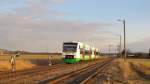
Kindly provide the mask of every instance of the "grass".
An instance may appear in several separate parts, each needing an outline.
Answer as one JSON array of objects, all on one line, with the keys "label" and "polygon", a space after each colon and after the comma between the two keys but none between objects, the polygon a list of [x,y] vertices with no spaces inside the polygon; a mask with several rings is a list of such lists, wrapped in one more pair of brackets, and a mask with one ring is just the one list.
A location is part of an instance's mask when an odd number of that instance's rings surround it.
[{"label": "grass", "polygon": [[[22,55],[16,58],[18,60],[29,60],[40,59],[38,60],[43,59],[48,59],[49,55],[44,55],[40,54],[36,55],[38,54],[34,55]],[[14,55],[3,55],[4,56],[0,56],[0,61],[6,61],[11,59],[12,58],[10,57]],[[51,59],[58,60],[58,59],[62,59],[62,56],[60,55],[52,55]]]},{"label": "grass", "polygon": [[145,66],[150,67],[150,59],[128,59],[128,61],[133,63],[136,64],[141,64]]},{"label": "grass", "polygon": [[[33,55],[26,54],[22,54],[24,55],[20,55],[19,57],[16,57],[16,64],[17,70],[22,69],[31,68],[32,66],[36,66],[36,65],[38,66],[41,65],[39,66],[43,65],[47,65],[47,64],[49,60],[47,59],[49,59],[49,55],[48,54],[42,55],[44,54],[31,54]],[[6,71],[11,69],[10,61],[12,56],[14,55],[4,55],[2,56],[1,54],[0,59],[0,71]],[[57,55],[53,54],[55,55],[51,55],[50,61],[51,60],[53,64],[63,63],[62,56],[61,55]]]},{"label": "grass", "polygon": [[123,59],[119,59],[117,60],[120,70],[122,71],[119,73],[122,73],[124,78],[126,79],[131,75],[132,71],[128,62],[126,61],[121,60]]},{"label": "grass", "polygon": [[[145,68],[146,67],[148,68],[149,67],[150,68],[150,59],[129,59],[128,61],[133,63],[134,65],[137,65],[142,70],[142,72],[144,72],[146,74],[150,75],[150,70]],[[142,65],[144,65],[142,66]],[[141,64],[141,65],[140,64]],[[143,67],[144,66],[144,67]]]}]

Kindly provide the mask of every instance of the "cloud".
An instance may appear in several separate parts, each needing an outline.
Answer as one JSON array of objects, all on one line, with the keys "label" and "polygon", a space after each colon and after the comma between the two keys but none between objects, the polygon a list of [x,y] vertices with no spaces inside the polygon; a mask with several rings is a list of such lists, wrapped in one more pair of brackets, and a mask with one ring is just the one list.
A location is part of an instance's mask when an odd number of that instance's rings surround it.
[{"label": "cloud", "polygon": [[[62,4],[67,0],[19,0],[21,1],[15,0],[3,0],[1,1],[0,1],[2,5],[1,4],[2,8],[0,9],[0,13],[8,13],[6,14],[12,13],[16,13],[18,15],[25,16],[29,18],[29,17],[32,18],[40,18],[40,19],[42,18],[45,19],[43,18],[48,19],[46,18],[51,19],[62,18],[66,15],[69,16],[69,13],[63,12],[64,11],[59,11],[56,9],[55,8],[56,4],[57,6],[61,4]],[[6,5],[3,5],[4,4]]]},{"label": "cloud", "polygon": [[94,36],[94,34],[99,34],[99,30],[105,30],[106,27],[112,26],[112,24],[100,22],[89,22],[89,23],[81,21],[74,21],[70,20],[60,19],[62,17],[69,17],[68,13],[64,12],[56,11],[58,10],[54,9],[54,5],[63,3],[67,0],[27,0],[26,6],[17,8],[12,12],[10,13],[0,13],[0,34],[1,38],[0,43],[1,48],[11,49],[12,50],[16,49],[30,51],[47,51],[48,47],[49,51],[54,52],[57,50],[61,51],[62,47],[62,43],[65,41],[79,41],[88,43],[88,44],[102,48],[106,46],[108,41],[105,38]]},{"label": "cloud", "polygon": [[27,0],[26,6],[24,7],[20,7],[15,10],[16,12],[16,13],[27,16],[33,18],[50,18],[57,17],[55,18],[60,17],[66,16],[64,15],[68,13],[66,13],[61,11],[61,12],[55,9],[54,10],[54,6],[58,3],[65,1],[63,0]]},{"label": "cloud", "polygon": [[[90,44],[97,42],[96,44],[101,42],[103,41],[99,41],[92,35],[98,32],[96,31],[100,29],[105,29],[102,27],[107,26],[109,26],[109,24],[105,24],[97,22],[90,23],[86,23],[81,21],[72,21],[58,20],[60,21],[51,20],[37,19],[29,18],[26,16],[19,16],[16,14],[13,14],[9,15],[0,15],[0,26],[1,24],[0,31],[0,37],[1,35],[0,45],[2,48],[11,49],[11,50],[15,49],[19,49],[29,51],[46,51],[48,47],[50,52],[51,50],[52,52],[58,50],[60,51],[62,47],[62,42],[67,41],[79,41],[86,42]],[[99,46],[97,45],[93,44],[95,45],[93,46]]]},{"label": "cloud", "polygon": [[64,3],[66,1],[64,0],[49,0],[56,3]]}]

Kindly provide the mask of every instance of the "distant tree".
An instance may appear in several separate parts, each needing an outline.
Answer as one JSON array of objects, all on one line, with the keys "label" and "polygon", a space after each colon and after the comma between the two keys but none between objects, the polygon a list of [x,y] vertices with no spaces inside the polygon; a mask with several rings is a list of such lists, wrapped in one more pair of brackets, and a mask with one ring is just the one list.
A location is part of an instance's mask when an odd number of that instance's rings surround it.
[{"label": "distant tree", "polygon": [[135,52],[137,53],[134,53],[135,57],[143,57],[143,53],[139,52]]},{"label": "distant tree", "polygon": [[[129,49],[127,49],[126,52],[127,55],[133,55],[133,52]],[[123,56],[125,54],[125,50],[123,50],[122,53]]]}]

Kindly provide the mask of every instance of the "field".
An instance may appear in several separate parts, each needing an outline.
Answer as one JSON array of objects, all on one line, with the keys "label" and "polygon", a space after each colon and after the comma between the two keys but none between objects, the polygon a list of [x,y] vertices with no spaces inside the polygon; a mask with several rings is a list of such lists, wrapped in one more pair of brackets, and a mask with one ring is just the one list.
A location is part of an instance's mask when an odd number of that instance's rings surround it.
[{"label": "field", "polygon": [[[21,56],[15,58],[18,60],[27,60],[40,59],[48,59],[49,56],[53,56],[50,58],[54,60],[60,59],[63,57],[60,55],[51,55],[45,54],[47,55],[39,54],[35,54],[37,55],[31,54],[33,55],[22,54],[24,55],[19,55]],[[11,59],[11,56],[13,56],[13,54],[11,55],[4,55],[0,56],[0,61],[5,61],[3,60],[7,61]]]},{"label": "field", "polygon": [[147,67],[150,67],[150,59],[128,59],[128,61],[133,63],[136,64],[141,64]]},{"label": "field", "polygon": [[135,70],[136,71],[142,76],[145,78],[150,79],[150,59],[129,59],[128,61],[133,64],[133,66]]},{"label": "field", "polygon": [[[19,57],[16,57],[16,69],[18,70],[31,68],[37,66],[41,66],[45,65],[44,66],[49,64],[50,60],[53,64],[56,64],[63,63],[62,58],[62,56],[60,55],[55,55],[57,54],[51,55],[50,54],[51,58],[49,60],[49,55],[47,54],[22,54],[24,55],[20,55]],[[11,57],[14,55],[2,55],[4,56],[0,56],[0,71],[7,71],[11,69],[11,62],[10,64]]]}]

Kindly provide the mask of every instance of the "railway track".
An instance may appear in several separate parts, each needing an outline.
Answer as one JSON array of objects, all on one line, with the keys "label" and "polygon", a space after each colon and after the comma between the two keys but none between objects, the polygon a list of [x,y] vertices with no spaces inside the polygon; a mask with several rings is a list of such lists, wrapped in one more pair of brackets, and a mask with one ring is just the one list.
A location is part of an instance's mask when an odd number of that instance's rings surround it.
[{"label": "railway track", "polygon": [[0,74],[0,83],[7,83],[8,81],[8,83],[16,81],[20,79],[26,79],[26,77],[34,76],[35,75],[45,73],[49,71],[50,70],[54,70],[58,68],[59,67],[64,67],[68,65],[65,64],[56,64],[58,65],[54,65],[50,67],[48,66],[43,66],[30,69],[26,70],[24,70],[13,72],[4,72]]},{"label": "railway track", "polygon": [[37,70],[38,69],[43,68],[43,66],[39,67],[35,67],[31,69],[20,70],[18,71],[13,72],[9,71],[0,72],[0,79],[3,78],[5,78],[5,75],[7,78],[8,75],[12,75],[16,73],[21,74],[27,71]]},{"label": "railway track", "polygon": [[98,73],[104,69],[105,69],[106,65],[107,67],[113,59],[108,59],[102,62],[97,63],[86,67],[78,70],[76,71],[71,72],[57,77],[52,79],[48,79],[42,80],[39,82],[37,83],[40,84],[47,84],[45,83],[54,84],[81,84],[79,83],[84,84],[86,84],[90,79],[91,78],[93,77]]},{"label": "railway track", "polygon": [[[101,59],[103,60],[99,60],[90,62],[83,62],[75,64],[60,64],[54,65],[50,67],[48,66],[44,66],[31,69],[18,71],[14,72],[6,72],[0,73],[0,84],[6,84],[13,83],[11,84],[25,83],[29,83],[31,84],[36,83],[41,84],[46,83],[50,83],[50,84],[52,83],[50,82],[55,83],[56,80],[56,84],[61,81],[66,80],[72,76],[75,76],[80,73],[85,72],[93,73],[99,68],[95,66],[99,66],[100,68],[99,64],[100,65],[104,63],[99,63],[99,61],[103,61],[105,59]],[[82,68],[70,71],[68,71],[68,70],[73,68],[74,66],[81,67],[81,66],[79,66],[83,64],[85,66],[86,63],[86,67],[84,67],[82,66]],[[86,76],[86,78],[89,77],[90,74]],[[111,60],[110,59],[108,60],[107,61],[107,62]],[[72,80],[73,82],[73,77]],[[104,62],[106,62],[105,60]],[[83,78],[85,78],[84,76]],[[19,81],[21,82],[18,82]]]},{"label": "railway track", "polygon": [[[90,82],[93,82],[93,79],[97,77],[95,76],[106,74],[102,72],[105,72],[106,68],[109,66],[110,62],[108,63],[106,63],[102,64],[100,68],[91,75],[85,79],[85,80],[80,83],[81,84],[94,84]],[[94,82],[95,82],[95,81],[94,80]]]}]

